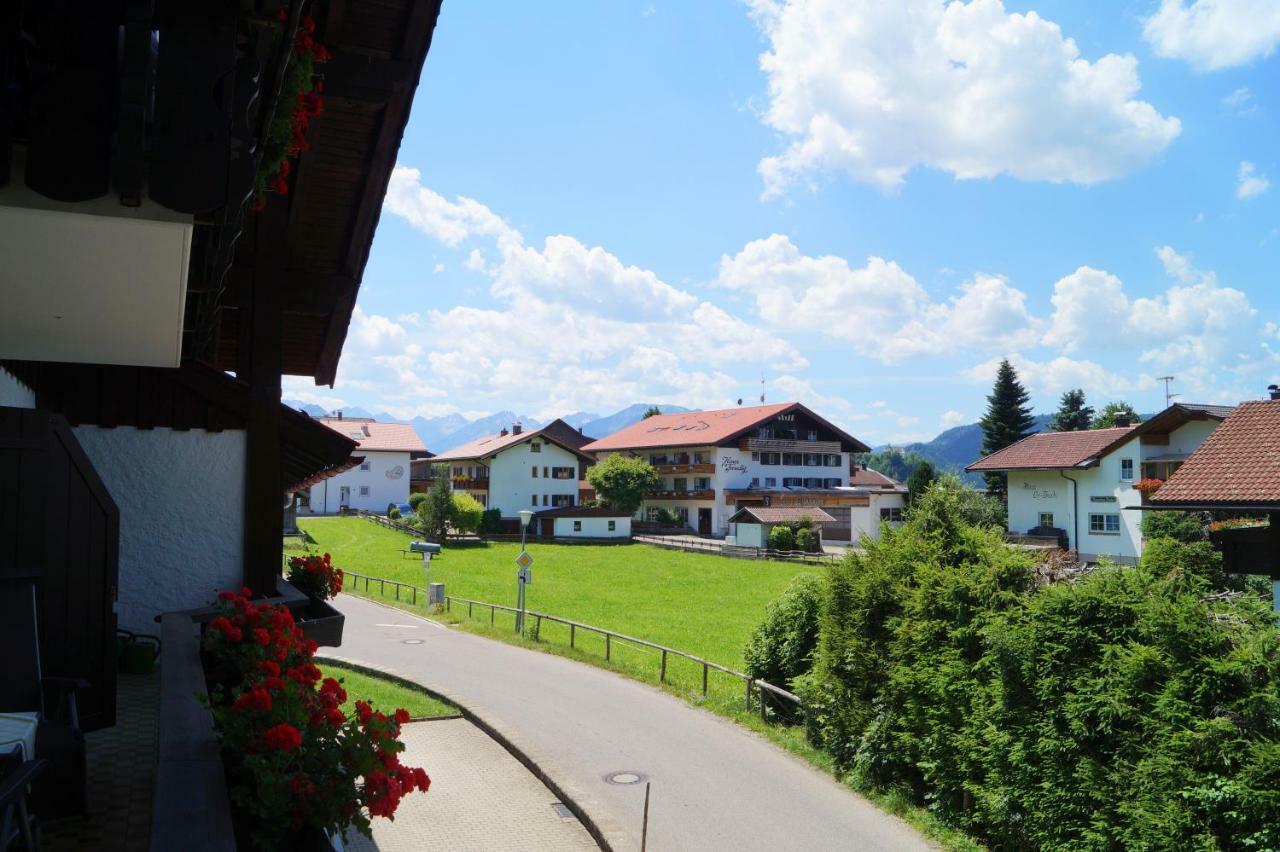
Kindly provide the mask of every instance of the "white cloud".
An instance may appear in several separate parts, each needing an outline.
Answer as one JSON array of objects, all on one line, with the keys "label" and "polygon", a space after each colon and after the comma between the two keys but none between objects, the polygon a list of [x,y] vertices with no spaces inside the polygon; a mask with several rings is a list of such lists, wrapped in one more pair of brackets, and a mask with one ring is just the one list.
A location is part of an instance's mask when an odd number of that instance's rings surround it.
[{"label": "white cloud", "polygon": [[1236,114],[1241,116],[1253,114],[1258,110],[1258,104],[1251,90],[1247,87],[1239,87],[1222,99],[1222,103]]},{"label": "white cloud", "polygon": [[1109,54],[1091,62],[1081,57],[1075,42],[1036,13],[1007,13],[999,0],[948,2],[941,0],[748,0],[755,20],[770,42],[760,61],[769,83],[769,102],[761,118],[790,142],[784,152],[759,163],[767,197],[780,194],[797,179],[822,171],[839,171],[888,191],[902,183],[907,172],[915,166],[936,167],[964,180],[1009,175],[1019,179],[1090,184],[1123,175],[1150,162],[1180,133],[1180,123],[1136,97],[1141,87],[1134,57]]},{"label": "white cloud", "polygon": [[404,324],[361,312],[353,318],[354,360],[366,365],[353,379],[386,383],[386,392],[407,402],[439,394],[464,396],[473,407],[487,400],[505,407],[520,405],[536,415],[560,414],[573,409],[605,410],[644,398],[691,406],[730,405],[744,386],[726,371],[737,369],[797,370],[809,363],[790,342],[664,281],[654,271],[627,264],[602,247],[591,247],[568,235],[549,236],[538,249],[481,202],[461,197],[451,201],[421,185],[418,171],[397,166],[385,207],[430,237],[467,255],[466,267],[490,276],[495,307],[459,306],[430,312],[423,322],[432,334],[410,333]]},{"label": "white cloud", "polygon": [[1272,0],[1193,0],[1189,4],[1184,0],[1163,0],[1157,12],[1145,21],[1144,36],[1158,56],[1185,60],[1201,71],[1222,69],[1245,64],[1262,57],[1269,56],[1280,42],[1280,5]]},{"label": "white cloud", "polygon": [[890,364],[912,357],[942,354],[965,348],[1000,350],[1028,344],[1035,341],[1037,321],[1029,314],[1025,295],[999,276],[979,275],[961,285],[957,294],[944,302],[933,302],[923,287],[896,263],[872,256],[862,268],[851,267],[846,259],[831,255],[815,257],[803,255],[787,236],[777,234],[748,243],[736,256],[722,255],[716,284],[753,295],[757,316],[776,327],[794,331],[819,332],[850,343],[856,352]]},{"label": "white cloud", "polygon": [[[1017,354],[1007,356],[1025,387],[1043,396],[1050,396],[1077,387],[1085,389],[1088,396],[1110,396],[1151,387],[1154,381],[1151,376],[1144,373],[1129,375],[1112,372],[1095,361],[1084,359],[1073,359],[1062,356],[1040,361]],[[994,380],[1001,358],[994,358],[964,371],[964,375],[972,381],[988,385]]]},{"label": "white cloud", "polygon": [[945,430],[951,428],[969,423],[971,419],[961,412],[956,410],[948,410],[942,414],[939,420],[939,427]]},{"label": "white cloud", "polygon": [[1270,183],[1266,176],[1258,173],[1254,164],[1247,161],[1242,161],[1237,172],[1237,183],[1236,196],[1237,200],[1246,200],[1263,194],[1269,189]]}]

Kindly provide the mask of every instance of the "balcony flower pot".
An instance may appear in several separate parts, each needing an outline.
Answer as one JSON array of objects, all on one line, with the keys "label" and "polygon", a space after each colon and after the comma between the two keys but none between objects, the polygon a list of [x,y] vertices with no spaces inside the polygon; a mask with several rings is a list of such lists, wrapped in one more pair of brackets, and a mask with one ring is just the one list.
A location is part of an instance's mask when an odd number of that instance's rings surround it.
[{"label": "balcony flower pot", "polygon": [[320,646],[333,647],[341,647],[345,619],[345,615],[334,607],[329,601],[308,595],[309,599],[306,606],[295,611],[296,624],[300,627],[306,637],[312,639]]}]

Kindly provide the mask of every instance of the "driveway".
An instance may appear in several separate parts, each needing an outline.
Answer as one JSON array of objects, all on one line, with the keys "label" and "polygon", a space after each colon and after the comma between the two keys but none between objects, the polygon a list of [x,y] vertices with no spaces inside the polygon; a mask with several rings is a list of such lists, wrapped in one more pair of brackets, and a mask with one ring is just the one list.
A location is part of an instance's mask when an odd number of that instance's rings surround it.
[{"label": "driveway", "polygon": [[917,850],[934,848],[905,823],[883,812],[821,772],[743,728],[652,687],[588,665],[473,635],[350,595],[342,595],[336,603],[347,616],[342,647],[327,650],[325,655],[382,669],[426,686],[470,711],[478,721],[528,759],[553,789],[576,804],[611,849],[628,851],[640,849],[645,783],[619,784],[605,780],[616,773],[629,773],[651,782],[648,850]]}]

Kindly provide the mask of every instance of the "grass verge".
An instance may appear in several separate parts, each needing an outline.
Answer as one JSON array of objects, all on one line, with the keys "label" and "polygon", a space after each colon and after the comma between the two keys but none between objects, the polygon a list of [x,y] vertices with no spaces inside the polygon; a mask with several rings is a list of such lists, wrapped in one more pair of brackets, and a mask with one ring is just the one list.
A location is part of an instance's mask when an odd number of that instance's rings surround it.
[{"label": "grass verge", "polygon": [[419,686],[403,682],[398,679],[330,659],[320,658],[318,663],[327,676],[331,676],[341,681],[352,702],[359,698],[365,700],[377,709],[389,714],[400,708],[407,710],[413,719],[456,717],[462,715],[456,707],[434,696]]}]

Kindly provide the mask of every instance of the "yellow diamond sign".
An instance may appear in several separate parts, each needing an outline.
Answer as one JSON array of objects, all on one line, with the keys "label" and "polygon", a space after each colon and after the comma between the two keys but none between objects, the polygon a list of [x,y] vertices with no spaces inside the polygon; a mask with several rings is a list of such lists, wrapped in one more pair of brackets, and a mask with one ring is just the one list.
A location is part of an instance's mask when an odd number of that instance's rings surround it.
[{"label": "yellow diamond sign", "polygon": [[523,569],[529,568],[533,562],[533,557],[526,551],[522,551],[516,559],[515,561],[518,566]]}]

